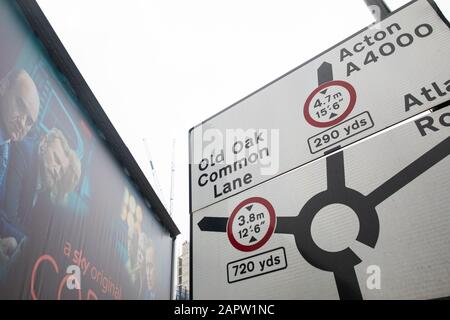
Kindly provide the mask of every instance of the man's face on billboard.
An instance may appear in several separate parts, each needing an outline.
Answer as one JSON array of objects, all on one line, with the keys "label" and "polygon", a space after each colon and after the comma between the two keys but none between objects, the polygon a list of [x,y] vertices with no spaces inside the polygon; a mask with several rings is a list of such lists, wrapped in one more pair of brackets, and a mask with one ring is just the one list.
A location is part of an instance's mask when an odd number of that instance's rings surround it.
[{"label": "man's face on billboard", "polygon": [[18,245],[16,239],[12,237],[7,238],[1,239],[0,240],[0,254],[3,254],[4,257],[10,257],[14,252]]},{"label": "man's face on billboard", "polygon": [[0,109],[3,122],[4,130],[11,141],[20,141],[25,137],[37,120],[39,109],[39,96],[37,90],[33,81],[25,71],[22,71],[12,80],[4,91],[1,97],[1,109]]},{"label": "man's face on billboard", "polygon": [[47,187],[52,188],[56,186],[61,180],[69,165],[70,161],[59,139],[55,139],[52,141],[50,141],[45,151],[42,155],[42,166],[44,178],[45,183]]}]

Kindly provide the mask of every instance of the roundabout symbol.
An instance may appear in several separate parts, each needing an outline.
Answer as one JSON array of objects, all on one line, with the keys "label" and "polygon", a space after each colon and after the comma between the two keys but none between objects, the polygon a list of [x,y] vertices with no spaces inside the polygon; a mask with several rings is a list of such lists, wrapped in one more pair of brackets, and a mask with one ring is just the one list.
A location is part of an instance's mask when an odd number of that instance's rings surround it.
[{"label": "roundabout symbol", "polygon": [[[379,220],[376,207],[421,175],[447,157],[450,153],[450,137],[448,137],[371,192],[367,196],[346,186],[345,181],[344,156],[342,151],[338,152],[327,157],[326,161],[327,167],[327,189],[312,197],[300,210],[298,216],[278,216],[274,233],[279,234],[290,234],[294,236],[297,249],[306,261],[316,268],[333,273],[340,298],[345,299],[362,299],[362,294],[354,267],[363,261],[348,247],[338,252],[330,252],[322,249],[314,242],[311,231],[312,223],[315,217],[320,210],[332,204],[340,204],[350,207],[355,213],[359,221],[359,231],[356,241],[375,249],[380,230]],[[204,217],[198,224],[201,231],[216,232],[225,232],[229,218],[215,217]]]}]

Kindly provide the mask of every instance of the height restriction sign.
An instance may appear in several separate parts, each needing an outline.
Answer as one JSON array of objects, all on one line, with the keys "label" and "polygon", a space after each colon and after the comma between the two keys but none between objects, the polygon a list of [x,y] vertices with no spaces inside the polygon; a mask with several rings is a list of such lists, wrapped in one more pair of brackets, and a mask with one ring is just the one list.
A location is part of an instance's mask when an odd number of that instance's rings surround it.
[{"label": "height restriction sign", "polygon": [[227,232],[230,242],[236,249],[247,252],[256,250],[262,247],[270,238],[274,230],[276,221],[275,212],[271,204],[265,199],[258,197],[252,197],[241,202],[233,211],[228,221]]},{"label": "height restriction sign", "polygon": [[307,122],[313,126],[321,128],[330,127],[339,123],[347,117],[352,111],[356,102],[356,92],[354,88],[350,83],[343,81],[329,81],[316,88],[309,96],[305,103],[304,110],[304,115]]}]

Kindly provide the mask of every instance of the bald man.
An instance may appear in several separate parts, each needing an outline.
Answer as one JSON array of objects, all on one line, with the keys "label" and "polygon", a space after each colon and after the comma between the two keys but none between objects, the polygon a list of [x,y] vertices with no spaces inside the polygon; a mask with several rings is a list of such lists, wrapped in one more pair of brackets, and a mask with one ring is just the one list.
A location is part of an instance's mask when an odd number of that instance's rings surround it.
[{"label": "bald man", "polygon": [[0,186],[3,184],[7,170],[9,159],[9,151],[10,143],[20,141],[26,136],[36,121],[39,113],[39,94],[34,82],[28,73],[24,70],[19,70],[11,73],[4,79],[0,82]]},{"label": "bald man", "polygon": [[12,72],[0,82],[0,214],[0,275],[3,275],[7,263],[17,247],[18,240],[23,239],[23,234],[10,223],[8,222],[7,215],[3,208],[6,203],[5,195],[6,191],[5,182],[8,170],[10,159],[10,146],[11,142],[17,142],[23,140],[33,126],[37,119],[39,111],[39,96],[38,91],[33,81],[27,72],[22,70]]}]

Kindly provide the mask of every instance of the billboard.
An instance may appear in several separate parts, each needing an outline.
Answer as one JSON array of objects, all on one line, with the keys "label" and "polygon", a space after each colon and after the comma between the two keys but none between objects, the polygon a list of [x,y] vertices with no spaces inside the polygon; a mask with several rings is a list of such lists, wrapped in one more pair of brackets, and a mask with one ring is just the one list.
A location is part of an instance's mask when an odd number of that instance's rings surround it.
[{"label": "billboard", "polygon": [[168,230],[157,218],[149,202],[144,200],[127,174],[111,154],[106,143],[93,124],[64,78],[55,67],[13,1],[0,0],[0,226],[0,299],[171,299],[172,239]]},{"label": "billboard", "polygon": [[381,22],[368,27],[359,32],[204,122],[190,131],[191,157],[191,211],[194,212],[319,158],[337,146],[343,147],[447,101],[450,94],[450,61],[449,26],[432,1],[418,0],[410,3]]},{"label": "billboard", "polygon": [[192,219],[194,252],[193,257],[193,299],[427,299],[447,297],[450,292],[450,279],[448,275],[450,256],[450,199],[448,195],[450,184],[450,106],[357,144],[335,152],[326,157],[194,213]]}]

